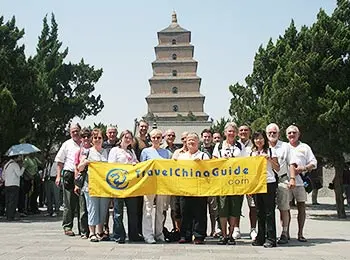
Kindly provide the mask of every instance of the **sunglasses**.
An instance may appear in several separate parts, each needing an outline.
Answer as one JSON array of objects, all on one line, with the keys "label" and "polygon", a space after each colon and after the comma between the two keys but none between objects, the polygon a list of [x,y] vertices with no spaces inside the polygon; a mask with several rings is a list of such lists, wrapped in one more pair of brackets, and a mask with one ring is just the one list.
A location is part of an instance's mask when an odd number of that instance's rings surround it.
[{"label": "sunglasses", "polygon": [[153,138],[151,139],[157,140],[163,138],[159,136],[154,136],[150,138]]},{"label": "sunglasses", "polygon": [[102,137],[93,137],[94,140],[102,140]]},{"label": "sunglasses", "polygon": [[173,134],[169,134],[166,136],[171,137],[175,137],[175,135]]},{"label": "sunglasses", "polygon": [[267,133],[269,134],[274,134],[278,133],[274,131],[270,131],[270,132]]},{"label": "sunglasses", "polygon": [[294,131],[291,131],[286,134],[296,134],[298,132]]},{"label": "sunglasses", "polygon": [[88,135],[85,135],[81,136],[81,138],[90,138],[92,136]]},{"label": "sunglasses", "polygon": [[186,140],[186,137],[182,137],[181,140],[182,141]]}]

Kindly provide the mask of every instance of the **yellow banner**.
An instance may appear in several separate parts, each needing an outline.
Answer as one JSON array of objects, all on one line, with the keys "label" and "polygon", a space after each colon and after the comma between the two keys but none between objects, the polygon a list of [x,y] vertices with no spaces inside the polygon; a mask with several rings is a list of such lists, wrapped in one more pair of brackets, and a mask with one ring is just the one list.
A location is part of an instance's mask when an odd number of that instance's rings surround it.
[{"label": "yellow banner", "polygon": [[197,161],[189,160],[152,160],[132,165],[113,163],[94,162],[89,164],[89,192],[91,196],[106,197],[116,197],[121,198],[152,194],[194,196],[205,196],[232,195],[266,193],[266,159],[263,157],[245,157],[243,158],[217,159]]}]

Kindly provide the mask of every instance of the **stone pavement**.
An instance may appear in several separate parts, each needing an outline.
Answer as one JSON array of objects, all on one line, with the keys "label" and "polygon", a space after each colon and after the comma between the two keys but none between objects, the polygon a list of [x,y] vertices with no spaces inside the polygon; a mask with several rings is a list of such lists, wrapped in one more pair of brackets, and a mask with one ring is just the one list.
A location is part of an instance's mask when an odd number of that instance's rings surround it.
[{"label": "stone pavement", "polygon": [[[0,259],[9,260],[16,259],[27,260],[54,259],[61,260],[65,259],[88,260],[111,259],[166,259],[173,260],[188,259],[192,260],[237,259],[288,259],[299,259],[303,258],[308,260],[325,259],[335,260],[340,259],[350,259],[350,219],[337,220],[333,198],[325,197],[319,199],[321,206],[308,206],[305,232],[308,242],[304,243],[296,241],[296,210],[292,208],[291,240],[289,244],[270,249],[259,247],[252,247],[248,238],[249,226],[247,216],[241,219],[241,229],[244,238],[239,240],[236,246],[218,246],[215,239],[207,239],[206,245],[194,245],[190,244],[184,245],[166,243],[151,245],[140,243],[128,243],[121,245],[114,242],[106,242],[92,243],[79,237],[70,237],[64,236],[61,227],[61,217],[55,218],[41,216],[30,216],[16,222],[7,222],[2,218],[0,222]],[[246,203],[242,214],[248,215]],[[168,217],[166,226],[170,227]],[[350,210],[346,209],[349,217]]]}]

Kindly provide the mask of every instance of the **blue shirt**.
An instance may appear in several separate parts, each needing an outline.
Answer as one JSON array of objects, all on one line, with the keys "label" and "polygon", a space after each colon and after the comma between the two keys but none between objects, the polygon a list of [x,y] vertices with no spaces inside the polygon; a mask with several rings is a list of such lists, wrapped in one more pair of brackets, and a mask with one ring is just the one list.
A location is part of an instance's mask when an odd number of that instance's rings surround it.
[{"label": "blue shirt", "polygon": [[171,157],[171,152],[166,149],[160,148],[156,149],[152,147],[147,147],[149,148],[144,148],[141,153],[140,160],[141,162],[153,159],[170,159]]}]

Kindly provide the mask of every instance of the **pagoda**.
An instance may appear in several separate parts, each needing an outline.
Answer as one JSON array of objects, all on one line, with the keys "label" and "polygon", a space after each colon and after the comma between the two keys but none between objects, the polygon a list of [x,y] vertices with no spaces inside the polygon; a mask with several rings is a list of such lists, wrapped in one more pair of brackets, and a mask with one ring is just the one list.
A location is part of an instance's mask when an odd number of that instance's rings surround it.
[{"label": "pagoda", "polygon": [[148,105],[148,112],[143,118],[162,130],[173,129],[179,138],[182,131],[196,132],[199,134],[205,128],[209,128],[212,122],[208,122],[208,116],[204,111],[204,104],[205,96],[200,93],[201,78],[197,76],[197,69],[198,63],[194,58],[194,47],[191,43],[191,32],[181,27],[177,21],[177,15],[173,11],[171,24],[166,28],[158,32],[158,44],[155,48],[156,60],[152,62],[153,76],[149,79],[150,89],[150,94],[145,98]]}]

